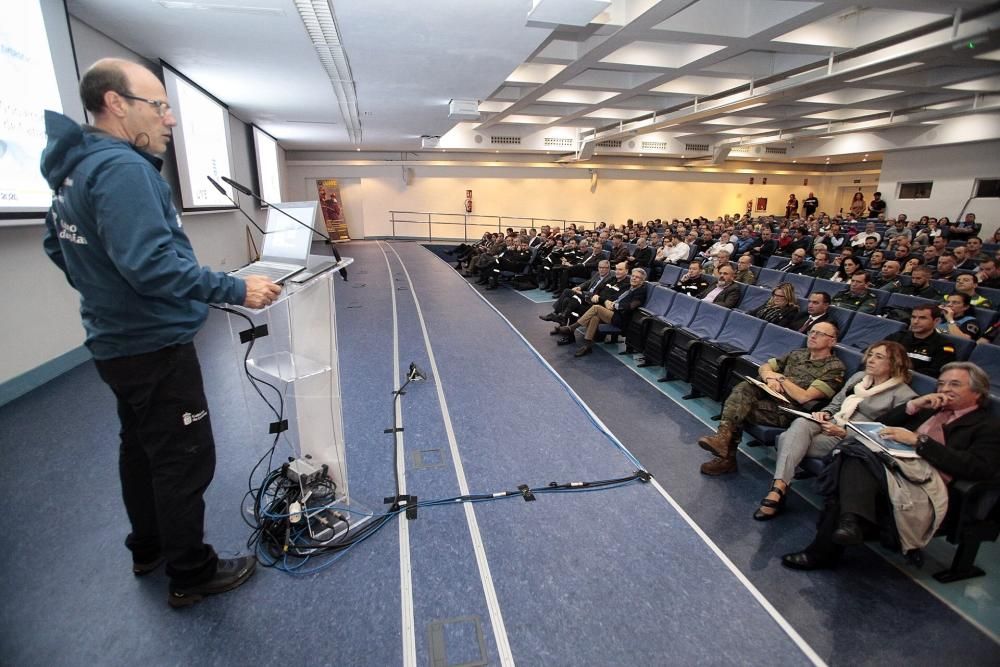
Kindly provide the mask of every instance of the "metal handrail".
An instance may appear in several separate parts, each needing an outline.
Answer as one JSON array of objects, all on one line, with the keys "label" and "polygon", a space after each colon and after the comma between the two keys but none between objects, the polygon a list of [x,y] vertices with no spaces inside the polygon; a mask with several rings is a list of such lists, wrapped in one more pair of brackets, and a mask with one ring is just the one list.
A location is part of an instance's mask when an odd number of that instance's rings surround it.
[{"label": "metal handrail", "polygon": [[[497,233],[503,233],[505,225],[509,227],[519,226],[528,229],[536,229],[542,225],[557,225],[563,228],[570,224],[575,224],[578,229],[590,228],[595,230],[599,223],[595,221],[514,216],[487,215],[466,213],[426,212],[414,211],[389,211],[393,238],[417,238],[412,235],[397,235],[396,223],[427,225],[427,240],[432,242],[436,239],[449,240],[460,238],[467,240],[480,237],[484,231],[493,231],[494,221]],[[447,228],[461,226],[463,231],[461,237],[453,235],[441,236],[434,233],[434,226],[443,226]],[[435,216],[446,218],[463,218],[459,221],[434,220]],[[471,238],[469,232],[470,224],[478,230]],[[409,219],[397,216],[415,216],[421,219]],[[521,221],[521,224],[510,224],[515,221]],[[522,224],[526,220],[531,224]]]}]

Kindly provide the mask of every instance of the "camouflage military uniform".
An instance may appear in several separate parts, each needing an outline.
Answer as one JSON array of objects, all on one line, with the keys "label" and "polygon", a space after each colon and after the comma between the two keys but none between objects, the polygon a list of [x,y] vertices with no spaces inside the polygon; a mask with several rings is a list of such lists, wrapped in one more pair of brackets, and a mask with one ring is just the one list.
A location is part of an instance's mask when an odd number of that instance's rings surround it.
[{"label": "camouflage military uniform", "polygon": [[[842,362],[834,355],[818,360],[809,360],[809,349],[795,349],[779,358],[772,358],[767,362],[771,369],[786,376],[794,384],[804,389],[815,388],[820,390],[827,399],[832,398],[843,385],[846,370]],[[787,427],[795,417],[778,409],[778,402],[770,397],[761,389],[744,380],[736,386],[724,403],[721,420],[737,431],[741,431],[745,423]]]}]

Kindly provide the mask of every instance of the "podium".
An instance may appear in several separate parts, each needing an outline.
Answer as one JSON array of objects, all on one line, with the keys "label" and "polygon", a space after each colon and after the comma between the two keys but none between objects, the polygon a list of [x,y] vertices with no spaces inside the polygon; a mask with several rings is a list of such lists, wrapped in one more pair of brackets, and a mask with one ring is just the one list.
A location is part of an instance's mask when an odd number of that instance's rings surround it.
[{"label": "podium", "polygon": [[[327,465],[327,474],[336,486],[338,503],[349,503],[349,493],[341,400],[334,285],[338,270],[351,264],[354,259],[344,258],[329,269],[301,283],[285,282],[280,298],[267,307],[255,310],[240,306],[231,307],[252,320],[252,326],[242,317],[229,313],[230,333],[239,355],[239,366],[256,378],[271,385],[273,389],[260,382],[252,383],[244,373],[243,388],[254,442],[268,442],[268,448],[275,437],[285,440],[296,458],[304,458],[318,468]],[[270,410],[259,394],[258,389],[277,410],[283,401],[281,420]]]}]

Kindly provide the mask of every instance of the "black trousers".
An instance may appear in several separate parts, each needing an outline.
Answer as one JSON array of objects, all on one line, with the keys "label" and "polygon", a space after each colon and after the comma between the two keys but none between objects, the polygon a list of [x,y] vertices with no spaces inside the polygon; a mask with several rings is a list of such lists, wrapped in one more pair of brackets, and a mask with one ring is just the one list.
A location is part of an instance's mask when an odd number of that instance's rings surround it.
[{"label": "black trousers", "polygon": [[832,536],[838,525],[840,516],[846,513],[854,514],[869,522],[863,526],[867,537],[876,532],[874,524],[878,521],[880,484],[860,459],[846,456],[841,464],[838,493],[836,497],[828,500],[820,516],[814,541],[806,550],[823,559],[835,561],[841,554],[844,548],[832,542]]},{"label": "black trousers", "polygon": [[115,394],[121,427],[120,434],[119,469],[123,498],[131,526],[126,542],[135,562],[151,562],[162,554],[167,564],[167,573],[174,585],[182,587],[200,583],[214,576],[218,558],[212,547],[204,543],[204,493],[213,477],[215,468],[215,447],[198,358],[192,342],[134,356],[95,361],[100,376]]}]

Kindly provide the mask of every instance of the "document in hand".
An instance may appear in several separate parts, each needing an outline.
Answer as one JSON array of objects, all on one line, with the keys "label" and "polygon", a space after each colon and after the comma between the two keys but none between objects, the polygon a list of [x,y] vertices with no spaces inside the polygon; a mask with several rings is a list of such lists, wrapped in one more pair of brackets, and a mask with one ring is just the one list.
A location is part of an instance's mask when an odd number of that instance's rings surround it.
[{"label": "document in hand", "polygon": [[757,379],[743,375],[737,374],[738,376],[763,390],[775,399],[785,403],[791,403],[790,399],[784,395],[771,389],[767,384]]},{"label": "document in hand", "polygon": [[886,426],[878,422],[848,422],[847,427],[857,435],[857,439],[873,451],[886,453],[897,458],[920,458],[915,450],[908,446],[893,440],[879,436],[878,433]]},{"label": "document in hand", "polygon": [[824,423],[817,419],[812,416],[812,413],[807,412],[790,408],[783,405],[777,406],[779,410],[795,415],[795,416],[807,419],[815,423],[820,424]]}]

